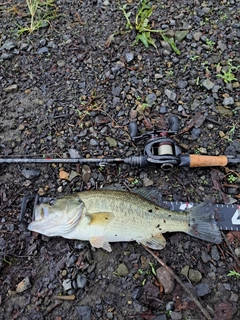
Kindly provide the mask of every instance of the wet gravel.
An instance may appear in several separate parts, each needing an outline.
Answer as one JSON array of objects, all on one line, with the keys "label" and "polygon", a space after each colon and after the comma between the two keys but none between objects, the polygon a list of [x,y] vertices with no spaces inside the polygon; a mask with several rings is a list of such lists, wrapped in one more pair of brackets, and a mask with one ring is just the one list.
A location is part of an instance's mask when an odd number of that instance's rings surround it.
[{"label": "wet gravel", "polygon": [[[239,19],[240,5],[238,0],[222,1],[158,1],[150,19],[154,29],[168,30],[181,53],[177,55],[157,33],[152,36],[156,41],[157,50],[153,47],[146,48],[140,43],[134,47],[135,31],[126,32],[126,21],[119,7],[127,3],[123,1],[54,1],[57,15],[50,24],[29,34],[16,35],[17,29],[29,23],[25,0],[0,3],[0,157],[93,157],[123,158],[142,154],[144,144],[131,142],[128,129],[130,122],[137,122],[140,133],[169,128],[168,118],[173,115],[178,117],[180,134],[174,138],[183,153],[238,156],[240,152],[239,114],[240,110],[240,23]],[[175,168],[166,172],[153,165],[146,168],[137,168],[124,164],[106,166],[66,164],[0,164],[0,319],[115,319],[162,319],[205,319],[202,314],[177,282],[137,243],[115,243],[111,253],[93,249],[85,242],[55,238],[51,239],[30,233],[18,219],[22,197],[31,194],[55,197],[60,195],[115,184],[133,189],[145,186],[158,186],[164,200],[187,201],[201,201],[208,195],[220,203],[238,203],[239,197],[240,166],[225,168]],[[239,306],[240,285],[237,276],[227,276],[232,269],[239,273],[240,242],[238,232],[225,232],[230,249],[225,240],[218,246],[179,233],[166,235],[167,245],[158,255],[196,296],[213,319],[240,319]],[[129,0],[127,10],[131,11],[132,23],[139,4]],[[226,82],[223,77],[230,70],[233,75],[232,81]]]}]

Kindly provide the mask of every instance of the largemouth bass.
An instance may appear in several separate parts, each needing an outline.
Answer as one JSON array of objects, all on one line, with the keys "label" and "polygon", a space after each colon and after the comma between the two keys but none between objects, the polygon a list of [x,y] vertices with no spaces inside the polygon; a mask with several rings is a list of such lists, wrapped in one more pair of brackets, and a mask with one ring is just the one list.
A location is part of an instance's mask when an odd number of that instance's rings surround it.
[{"label": "largemouth bass", "polygon": [[100,190],[85,191],[71,195],[61,197],[50,202],[37,205],[35,211],[35,220],[29,224],[28,229],[48,236],[59,236],[70,239],[88,240],[93,247],[102,248],[110,252],[112,248],[108,242],[135,241],[156,250],[160,250],[165,247],[166,241],[162,234],[166,232],[184,232],[190,235],[209,242],[217,243],[221,243],[221,235],[218,227],[214,219],[214,213],[211,203],[205,202],[183,212],[172,211],[160,206],[154,202],[149,200],[149,195],[146,197],[146,191],[142,194],[117,190]]}]

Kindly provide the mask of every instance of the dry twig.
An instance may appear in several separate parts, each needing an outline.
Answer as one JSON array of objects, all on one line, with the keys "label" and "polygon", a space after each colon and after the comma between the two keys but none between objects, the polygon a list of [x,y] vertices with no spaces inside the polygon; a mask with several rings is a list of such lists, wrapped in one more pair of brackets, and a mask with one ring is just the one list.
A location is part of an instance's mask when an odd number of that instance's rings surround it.
[{"label": "dry twig", "polygon": [[237,258],[235,253],[231,246],[230,245],[224,233],[225,232],[221,232],[223,238],[228,247],[230,252],[231,252],[231,254],[238,266],[239,268],[240,266],[240,262],[238,258]]},{"label": "dry twig", "polygon": [[207,320],[211,320],[213,319],[209,313],[205,310],[201,304],[188,288],[184,285],[180,278],[174,273],[172,269],[165,264],[152,250],[147,247],[143,245],[143,246],[162,266],[166,268],[166,269],[174,278],[183,288],[187,293],[192,300],[197,306],[203,314],[207,319]]},{"label": "dry twig", "polygon": [[66,301],[71,301],[75,300],[75,295],[65,295],[63,296],[54,296],[54,299]]}]

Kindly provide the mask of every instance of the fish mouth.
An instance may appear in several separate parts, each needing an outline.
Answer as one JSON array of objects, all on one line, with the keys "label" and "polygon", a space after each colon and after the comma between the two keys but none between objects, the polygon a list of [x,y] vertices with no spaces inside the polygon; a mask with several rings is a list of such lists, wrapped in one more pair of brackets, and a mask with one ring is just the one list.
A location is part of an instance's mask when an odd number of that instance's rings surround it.
[{"label": "fish mouth", "polygon": [[37,221],[41,221],[49,216],[49,211],[47,205],[43,206],[43,204],[39,204],[41,205],[37,205],[34,212],[34,219],[32,220]]}]

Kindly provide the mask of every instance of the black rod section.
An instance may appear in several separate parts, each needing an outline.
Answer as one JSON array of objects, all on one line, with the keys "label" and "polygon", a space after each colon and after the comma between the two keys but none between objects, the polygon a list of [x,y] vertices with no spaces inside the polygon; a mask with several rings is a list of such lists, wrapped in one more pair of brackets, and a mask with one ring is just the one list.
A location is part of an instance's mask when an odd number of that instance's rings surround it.
[{"label": "black rod section", "polygon": [[50,163],[80,163],[78,164],[91,163],[105,164],[112,163],[124,163],[129,165],[142,167],[147,165],[148,163],[147,159],[147,155],[141,155],[137,156],[132,156],[125,158],[0,158],[0,163],[45,163],[43,164]]},{"label": "black rod section", "polygon": [[88,158],[90,159],[84,158],[34,158],[0,158],[0,163],[81,163],[103,163],[120,162],[124,162],[124,159],[118,158],[112,158],[114,159],[108,158],[102,158],[104,159],[98,158]]}]

